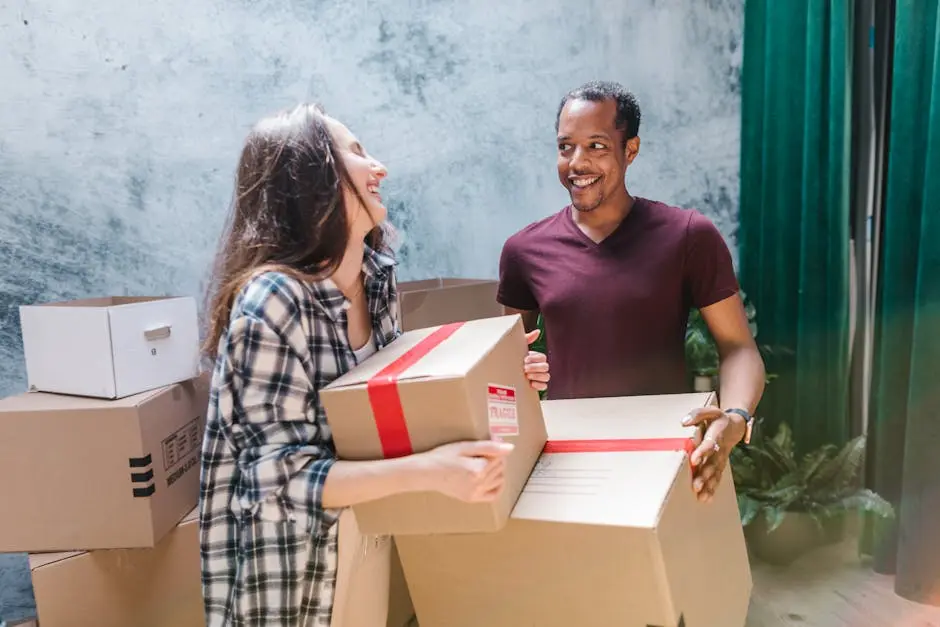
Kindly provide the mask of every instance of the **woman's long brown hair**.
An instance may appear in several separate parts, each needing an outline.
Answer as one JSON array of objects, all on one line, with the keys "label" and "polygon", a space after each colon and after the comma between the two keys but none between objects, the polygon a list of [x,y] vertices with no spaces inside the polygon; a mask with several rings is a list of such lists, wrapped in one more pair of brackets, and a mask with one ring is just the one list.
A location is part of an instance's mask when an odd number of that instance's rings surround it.
[{"label": "woman's long brown hair", "polygon": [[[252,275],[269,269],[283,271],[303,279],[314,279],[331,275],[340,264],[348,244],[349,228],[343,193],[344,187],[353,191],[362,200],[351,181],[327,127],[322,107],[316,104],[303,104],[260,121],[247,137],[238,165],[233,205],[222,235],[207,295],[208,328],[203,350],[206,358],[215,359],[220,340],[228,325],[235,297]],[[367,244],[378,250],[383,250],[385,233],[381,227],[375,227],[367,237]]]}]

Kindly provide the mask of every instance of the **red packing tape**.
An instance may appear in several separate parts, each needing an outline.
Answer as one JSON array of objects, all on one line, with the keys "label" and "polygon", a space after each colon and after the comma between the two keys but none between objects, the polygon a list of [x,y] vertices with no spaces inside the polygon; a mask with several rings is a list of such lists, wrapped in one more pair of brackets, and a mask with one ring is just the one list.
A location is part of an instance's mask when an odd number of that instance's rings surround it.
[{"label": "red packing tape", "polygon": [[690,455],[696,448],[694,441],[690,438],[648,438],[646,439],[601,439],[579,440],[550,440],[544,445],[543,453],[574,453],[597,452],[622,452],[655,451],[663,452],[672,451],[684,451]]},{"label": "red packing tape", "polygon": [[408,369],[456,332],[464,323],[460,322],[444,325],[435,330],[398,358],[369,379],[367,386],[368,395],[383,452],[385,458],[403,457],[414,453],[398,390],[398,378]]}]

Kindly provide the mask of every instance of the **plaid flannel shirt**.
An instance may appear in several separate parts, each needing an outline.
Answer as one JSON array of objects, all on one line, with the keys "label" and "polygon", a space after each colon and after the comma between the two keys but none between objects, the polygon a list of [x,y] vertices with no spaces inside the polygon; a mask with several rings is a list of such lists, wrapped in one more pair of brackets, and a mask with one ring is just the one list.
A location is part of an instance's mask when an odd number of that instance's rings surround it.
[{"label": "plaid flannel shirt", "polygon": [[[356,364],[356,357],[348,342],[346,310],[350,304],[330,279],[308,285],[279,272],[267,272],[251,280],[236,297],[227,332],[222,337],[213,376],[201,470],[200,531],[203,594],[208,627],[328,627],[331,619],[338,556],[338,510],[324,510],[321,503],[323,485],[336,456],[318,391]],[[384,347],[400,333],[397,287],[392,259],[367,247],[363,265],[367,298],[377,347]]]}]

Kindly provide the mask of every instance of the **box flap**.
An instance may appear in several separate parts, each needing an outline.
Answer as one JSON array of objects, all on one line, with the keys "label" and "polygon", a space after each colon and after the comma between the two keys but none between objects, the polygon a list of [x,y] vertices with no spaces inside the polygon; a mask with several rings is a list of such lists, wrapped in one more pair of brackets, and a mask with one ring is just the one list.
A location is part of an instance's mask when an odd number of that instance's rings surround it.
[{"label": "box flap", "polygon": [[[402,381],[432,378],[451,378],[465,376],[493,347],[497,342],[512,330],[515,325],[521,325],[521,317],[514,315],[467,321],[438,345],[404,370],[397,378]],[[327,386],[326,390],[363,385],[385,368],[413,351],[420,350],[419,345],[443,327],[437,326],[404,332],[390,344]]]},{"label": "box flap", "polygon": [[186,515],[179,523],[179,526],[190,522],[197,521],[199,517],[199,507],[197,506]]},{"label": "box flap", "polygon": [[[543,453],[514,509],[512,517],[517,519],[652,528],[657,525],[661,509],[682,466],[688,463],[687,453],[668,449],[660,451]],[[550,442],[562,440],[696,439],[698,428],[681,426],[682,417],[692,409],[710,404],[715,396],[709,393],[543,401],[542,406]]]},{"label": "box flap", "polygon": [[34,553],[28,554],[28,560],[30,571],[32,572],[42,567],[81,555],[88,551],[68,551],[66,552]]},{"label": "box flap", "polygon": [[657,438],[692,437],[696,428],[681,426],[681,420],[692,409],[706,407],[714,402],[715,396],[713,392],[582,399],[566,399],[543,401],[542,407],[549,440],[619,438]]}]

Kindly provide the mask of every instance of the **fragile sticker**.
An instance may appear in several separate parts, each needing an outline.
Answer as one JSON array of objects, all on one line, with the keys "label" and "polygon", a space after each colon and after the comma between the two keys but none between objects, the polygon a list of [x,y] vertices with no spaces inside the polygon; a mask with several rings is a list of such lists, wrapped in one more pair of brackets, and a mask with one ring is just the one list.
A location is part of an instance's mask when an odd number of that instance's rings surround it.
[{"label": "fragile sticker", "polygon": [[494,384],[488,384],[488,399],[487,406],[490,431],[492,436],[502,437],[515,436],[519,435],[519,429],[516,390],[512,387]]}]

